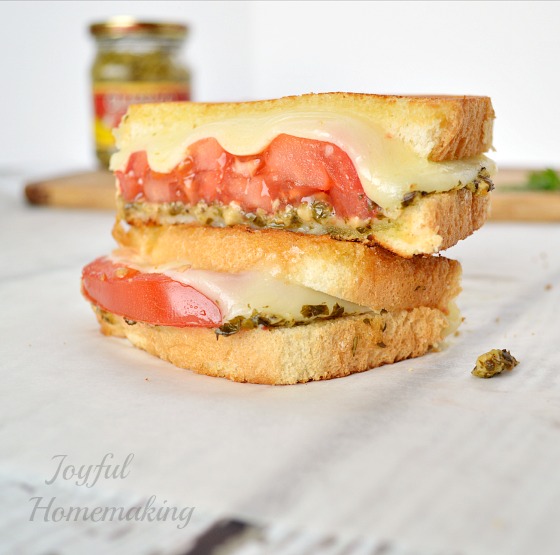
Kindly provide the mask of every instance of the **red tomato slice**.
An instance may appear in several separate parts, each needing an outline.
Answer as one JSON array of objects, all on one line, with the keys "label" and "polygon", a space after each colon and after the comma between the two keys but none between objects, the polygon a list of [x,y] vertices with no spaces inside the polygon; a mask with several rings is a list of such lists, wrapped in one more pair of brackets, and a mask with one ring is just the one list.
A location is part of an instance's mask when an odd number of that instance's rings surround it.
[{"label": "red tomato slice", "polygon": [[147,158],[147,153],[144,151],[140,151],[132,154],[129,159],[127,165],[126,172],[128,175],[131,171],[135,175],[139,177],[143,177],[149,170],[149,166]]},{"label": "red tomato slice", "polygon": [[236,175],[228,176],[227,187],[227,193],[216,199],[226,203],[233,201],[240,202],[239,199],[242,199],[242,208],[246,211],[251,211],[260,208],[268,212],[272,212],[272,200],[265,179],[261,176],[247,177]]},{"label": "red tomato slice", "polygon": [[101,308],[131,320],[144,322],[156,325],[180,327],[216,327],[222,325],[222,317],[218,306],[204,295],[192,287],[174,280],[163,274],[157,273],[145,273],[113,262],[106,257],[101,257],[86,266],[82,273],[82,291],[89,300]]},{"label": "red tomato slice", "polygon": [[115,172],[122,197],[128,202],[139,200],[144,196],[144,178],[149,171],[149,167],[147,159],[147,155],[145,151],[140,151],[131,154],[128,161],[127,166],[124,172],[119,171]]},{"label": "red tomato slice", "polygon": [[155,172],[149,171],[143,179],[143,195],[152,202],[158,203],[171,202],[186,202],[189,200],[184,186],[174,174],[160,174]]},{"label": "red tomato slice", "polygon": [[268,173],[276,176],[276,183],[291,183],[295,186],[311,187],[320,191],[328,191],[333,185],[324,163],[325,153],[325,143],[314,140],[295,138],[285,134],[281,134],[273,140],[266,151],[265,161]]},{"label": "red tomato slice", "polygon": [[190,147],[189,151],[192,156],[194,165],[194,169],[196,172],[203,171],[222,171],[228,160],[227,161],[228,155],[220,145],[216,139],[208,138],[196,142]]},{"label": "red tomato slice", "polygon": [[271,214],[273,203],[281,209],[288,205],[298,206],[303,200],[316,198],[329,202],[337,215],[346,218],[357,216],[363,219],[376,217],[377,210],[369,203],[351,159],[342,149],[331,143],[281,134],[275,138],[263,152],[247,156],[236,156],[226,152],[215,138],[206,138],[191,144],[184,160],[168,174],[159,174],[149,169],[146,152],[136,152],[131,155],[125,172],[116,172],[123,199],[128,202],[143,199],[149,202],[159,203],[179,201],[194,204],[202,200],[208,203],[219,202],[226,204],[234,200],[246,213],[259,208]]}]

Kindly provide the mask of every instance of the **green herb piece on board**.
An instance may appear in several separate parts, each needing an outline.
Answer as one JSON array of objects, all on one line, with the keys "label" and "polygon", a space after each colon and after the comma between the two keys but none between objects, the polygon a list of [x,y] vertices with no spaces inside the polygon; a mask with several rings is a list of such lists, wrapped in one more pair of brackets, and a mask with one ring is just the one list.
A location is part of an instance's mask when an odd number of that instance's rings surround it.
[{"label": "green herb piece on board", "polygon": [[556,191],[560,190],[560,175],[552,169],[544,169],[546,170],[533,172],[528,177],[527,187],[532,190],[552,191]]}]

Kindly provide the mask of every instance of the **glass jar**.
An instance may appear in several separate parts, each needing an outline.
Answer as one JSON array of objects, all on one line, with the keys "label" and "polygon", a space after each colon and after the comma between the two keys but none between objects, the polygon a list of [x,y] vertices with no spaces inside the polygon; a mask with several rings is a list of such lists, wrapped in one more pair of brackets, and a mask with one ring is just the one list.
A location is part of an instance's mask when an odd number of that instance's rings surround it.
[{"label": "glass jar", "polygon": [[112,131],[119,123],[129,105],[150,102],[182,101],[190,99],[191,72],[179,59],[179,53],[189,29],[184,25],[173,23],[159,23],[139,21],[126,17],[120,17],[91,25],[89,30],[97,42],[97,54],[91,70],[94,112],[94,132],[97,158],[103,167],[108,167],[110,158],[115,150],[115,143]]}]

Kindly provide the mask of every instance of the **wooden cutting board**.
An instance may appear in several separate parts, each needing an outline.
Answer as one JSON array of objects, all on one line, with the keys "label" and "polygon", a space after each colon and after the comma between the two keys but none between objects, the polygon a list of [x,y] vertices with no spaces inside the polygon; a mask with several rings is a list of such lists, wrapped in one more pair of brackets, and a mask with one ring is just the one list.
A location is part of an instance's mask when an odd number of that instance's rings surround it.
[{"label": "wooden cutting board", "polygon": [[[29,183],[24,190],[27,198],[31,204],[72,208],[82,208],[115,210],[115,180],[113,175],[105,170],[94,172],[85,172]],[[528,191],[522,187],[527,181],[530,170],[522,169],[502,169],[494,178],[496,188],[492,195],[490,219],[496,221],[523,221],[560,222],[560,192],[542,192]]]},{"label": "wooden cutting board", "polygon": [[115,179],[113,174],[107,171],[95,171],[76,173],[29,183],[25,186],[25,195],[30,204],[71,208],[82,208],[116,210],[115,195]]},{"label": "wooden cutting board", "polygon": [[496,221],[556,222],[560,222],[560,191],[534,191],[528,190],[524,187],[532,170],[522,169],[501,169],[493,178],[496,188],[491,195],[491,208],[490,219]]}]

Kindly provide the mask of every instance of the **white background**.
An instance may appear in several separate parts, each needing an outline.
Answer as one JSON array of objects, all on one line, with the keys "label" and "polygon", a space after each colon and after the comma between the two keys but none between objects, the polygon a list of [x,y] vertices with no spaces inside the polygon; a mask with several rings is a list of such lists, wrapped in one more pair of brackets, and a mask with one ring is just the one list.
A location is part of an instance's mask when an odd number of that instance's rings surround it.
[{"label": "white background", "polygon": [[560,165],[560,112],[557,99],[560,86],[560,4],[556,2],[160,2],[5,2],[0,2],[0,65],[2,80],[0,111],[0,174],[48,165],[73,169],[93,165],[89,73],[95,46],[86,29],[91,22],[126,13],[143,18],[189,22],[192,30],[183,55],[194,71],[194,99],[208,101],[256,99],[309,92],[334,91],[397,93],[483,94],[492,96],[497,115],[494,158],[503,165]]}]

